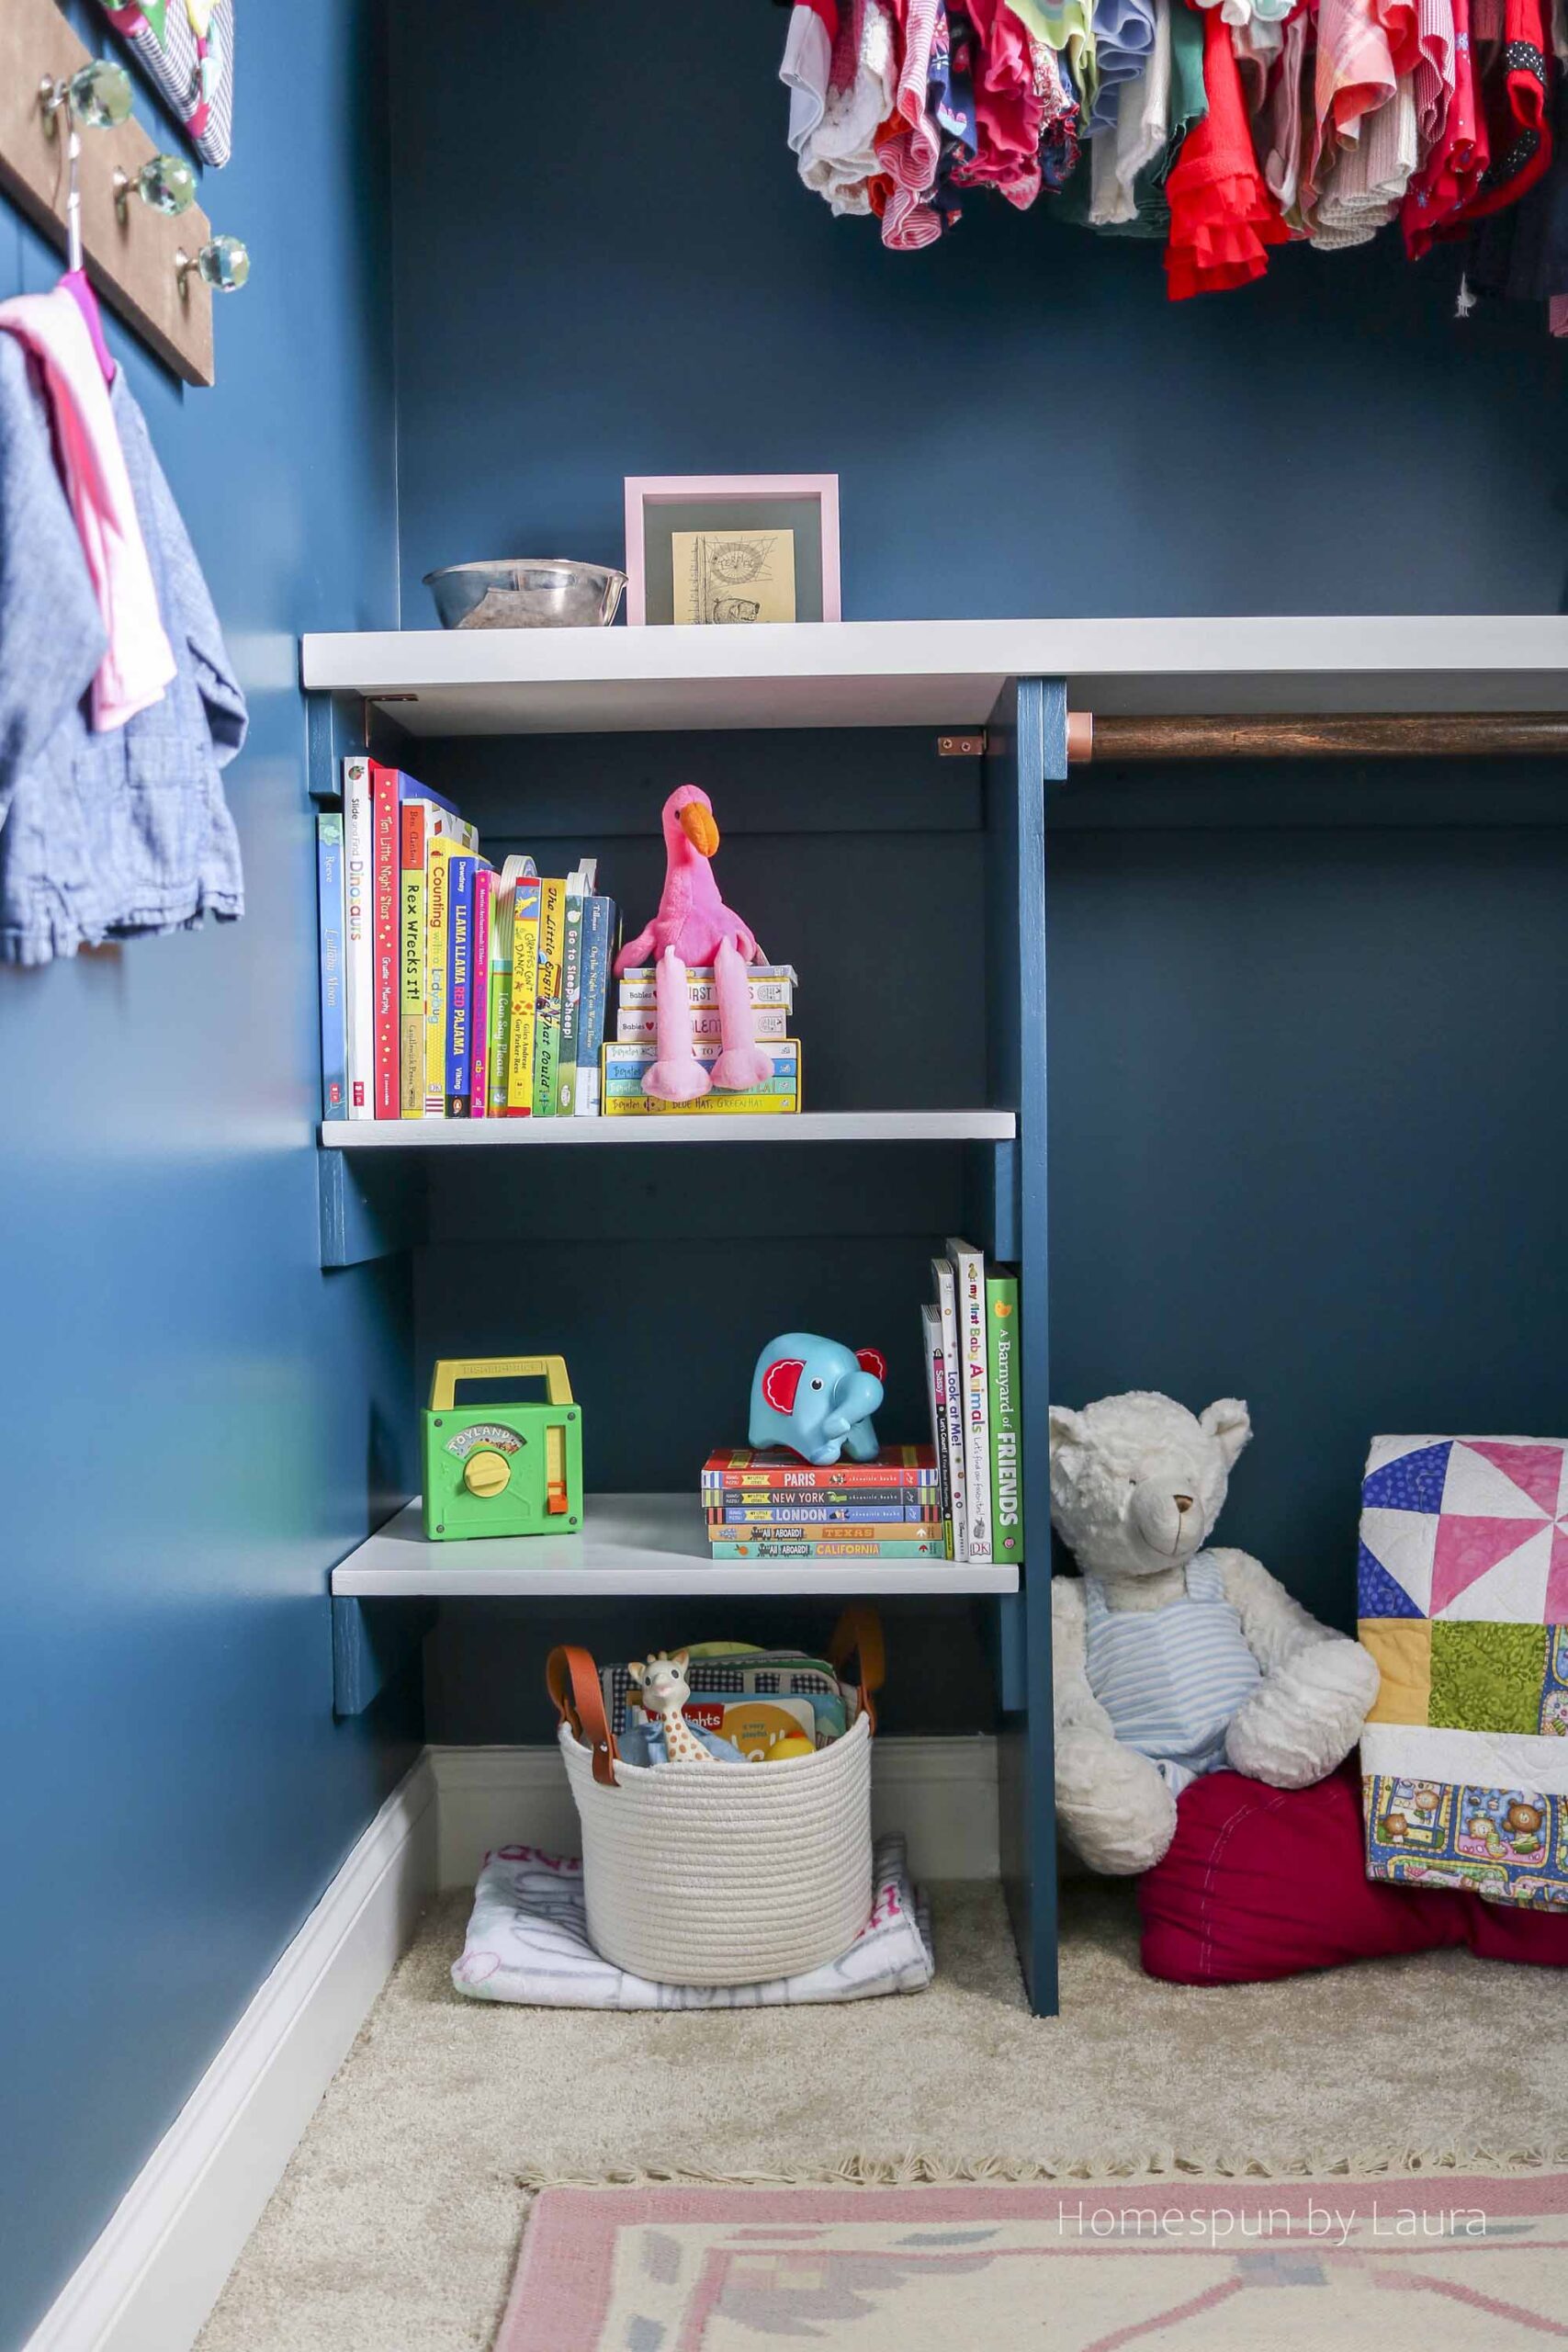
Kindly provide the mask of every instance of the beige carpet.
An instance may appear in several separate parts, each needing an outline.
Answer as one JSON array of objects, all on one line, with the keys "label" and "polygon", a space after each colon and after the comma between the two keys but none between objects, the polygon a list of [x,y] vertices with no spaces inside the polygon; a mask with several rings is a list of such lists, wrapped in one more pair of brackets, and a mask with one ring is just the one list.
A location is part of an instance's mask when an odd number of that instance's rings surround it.
[{"label": "beige carpet", "polygon": [[591,2177],[637,2167],[739,2175],[818,2172],[843,2156],[903,2153],[1072,2165],[1261,2162],[1281,2171],[1427,2154],[1524,2156],[1568,2140],[1568,2101],[1557,2059],[1568,2034],[1568,1973],[1510,1970],[1451,1953],[1368,1965],[1270,1987],[1195,1993],[1157,1985],[1140,1973],[1127,1888],[1071,1887],[1064,1932],[1064,2018],[1041,2023],[1026,2013],[998,1892],[974,1885],[937,1890],[938,1984],[924,1996],[810,2010],[626,2016],[507,2009],[458,1997],[446,1974],[460,1940],[468,1897],[445,1897],[431,1912],[321,2105],[200,2340],[200,2352],[477,2352],[490,2345],[513,2266],[525,2201],[519,2176]]}]

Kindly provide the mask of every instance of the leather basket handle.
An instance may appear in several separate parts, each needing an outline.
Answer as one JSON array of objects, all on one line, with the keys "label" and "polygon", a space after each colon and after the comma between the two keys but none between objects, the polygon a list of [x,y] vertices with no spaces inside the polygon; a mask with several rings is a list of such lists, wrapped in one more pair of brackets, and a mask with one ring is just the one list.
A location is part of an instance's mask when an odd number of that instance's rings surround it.
[{"label": "leather basket handle", "polygon": [[602,1786],[616,1787],[614,1765],[619,1752],[604,1714],[600,1679],[591,1653],[580,1646],[563,1645],[552,1650],[547,1662],[547,1684],[561,1722],[568,1724],[580,1742],[591,1749],[593,1777]]},{"label": "leather basket handle", "polygon": [[828,1652],[829,1660],[843,1679],[846,1664],[853,1658],[860,1709],[869,1717],[873,1733],[876,1729],[876,1718],[874,1696],[885,1681],[886,1663],[883,1630],[877,1611],[859,1604],[846,1609],[832,1634]]}]

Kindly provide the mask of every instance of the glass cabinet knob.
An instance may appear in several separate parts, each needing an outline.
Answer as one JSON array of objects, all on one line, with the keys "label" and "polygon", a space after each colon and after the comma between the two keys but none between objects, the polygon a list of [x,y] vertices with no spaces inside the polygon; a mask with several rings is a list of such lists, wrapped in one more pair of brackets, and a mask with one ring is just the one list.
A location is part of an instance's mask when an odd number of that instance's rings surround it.
[{"label": "glass cabinet knob", "polygon": [[113,128],[124,122],[132,112],[132,88],[127,69],[108,59],[96,59],[85,63],[64,85],[72,106],[81,123],[97,129]]},{"label": "glass cabinet knob", "polygon": [[148,159],[141,166],[132,184],[142,201],[152,209],[166,216],[176,217],[187,210],[196,199],[197,190],[197,176],[191,165],[176,155],[162,153]]},{"label": "glass cabinet knob", "polygon": [[175,256],[175,266],[182,289],[190,272],[194,270],[209,287],[219,292],[236,291],[247,282],[251,266],[248,250],[241,239],[220,233],[202,245],[194,256],[181,250]]}]

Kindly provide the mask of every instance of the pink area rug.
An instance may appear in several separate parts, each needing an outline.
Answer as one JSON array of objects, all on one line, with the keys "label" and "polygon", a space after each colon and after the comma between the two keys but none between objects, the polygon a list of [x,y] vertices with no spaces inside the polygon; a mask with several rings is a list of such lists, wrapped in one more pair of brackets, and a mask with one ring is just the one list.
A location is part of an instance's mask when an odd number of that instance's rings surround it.
[{"label": "pink area rug", "polygon": [[752,2352],[770,2341],[828,2345],[846,2352],[1117,2352],[1142,2346],[1151,2352],[1497,2352],[1568,2341],[1568,2174],[1238,2183],[1192,2181],[897,2188],[657,2187],[545,2189],[534,2204],[497,2352]]}]

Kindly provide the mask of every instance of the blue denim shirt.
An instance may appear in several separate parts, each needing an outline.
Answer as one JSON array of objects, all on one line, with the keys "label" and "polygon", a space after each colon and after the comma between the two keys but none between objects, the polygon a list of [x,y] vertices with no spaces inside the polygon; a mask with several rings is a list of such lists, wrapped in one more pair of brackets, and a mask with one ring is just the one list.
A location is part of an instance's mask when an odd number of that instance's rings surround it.
[{"label": "blue denim shirt", "polygon": [[231,919],[244,911],[239,847],[218,771],[243,744],[247,717],[205,582],[138,406],[117,374],[111,399],[176,675],[160,702],[115,730],[92,731],[85,695],[106,647],[103,626],[78,535],[54,461],[49,406],[26,352],[13,336],[0,331],[0,962],[39,964],[111,938],[192,926],[207,912]]}]

